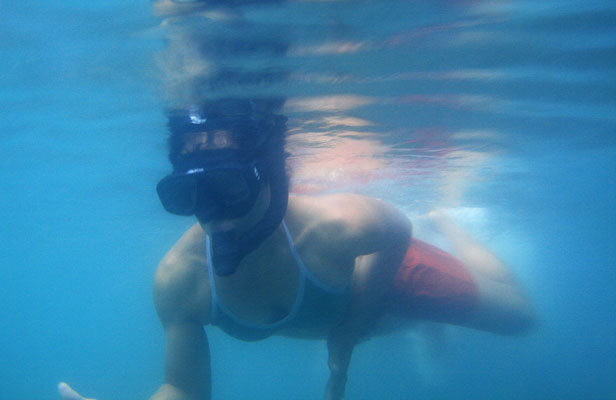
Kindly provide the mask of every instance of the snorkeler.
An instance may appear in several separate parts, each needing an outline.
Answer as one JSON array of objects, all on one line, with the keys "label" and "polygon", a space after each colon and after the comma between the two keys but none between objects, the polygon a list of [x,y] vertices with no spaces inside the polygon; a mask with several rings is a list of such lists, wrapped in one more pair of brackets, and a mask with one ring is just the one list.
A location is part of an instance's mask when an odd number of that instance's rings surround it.
[{"label": "snorkeler", "polygon": [[387,315],[408,322],[426,320],[469,327],[501,334],[521,334],[535,325],[535,315],[529,302],[503,263],[444,217],[432,214],[433,221],[451,242],[456,257],[412,237],[410,223],[405,215],[391,205],[376,199],[350,194],[338,194],[315,197],[289,194],[285,147],[286,119],[278,113],[282,102],[239,99],[223,99],[169,112],[169,156],[174,171],[158,183],[157,192],[165,209],[174,214],[196,216],[197,221],[165,255],[156,273],[154,287],[154,300],[166,337],[165,382],[151,399],[211,399],[211,364],[205,325],[215,325],[239,340],[254,341],[277,335],[327,341],[329,376],[324,399],[342,399],[353,349],[359,343],[387,331],[382,322]]}]

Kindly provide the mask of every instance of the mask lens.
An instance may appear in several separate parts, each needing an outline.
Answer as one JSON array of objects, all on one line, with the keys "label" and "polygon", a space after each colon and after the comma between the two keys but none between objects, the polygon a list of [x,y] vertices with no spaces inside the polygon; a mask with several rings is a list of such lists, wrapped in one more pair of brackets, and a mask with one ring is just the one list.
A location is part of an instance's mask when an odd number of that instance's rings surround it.
[{"label": "mask lens", "polygon": [[168,212],[179,215],[191,215],[194,213],[197,201],[197,191],[198,189],[196,180],[190,176],[168,176],[160,181],[157,186],[157,192],[163,206]]},{"label": "mask lens", "polygon": [[211,188],[211,193],[213,193],[219,202],[226,206],[242,201],[251,195],[250,188],[244,176],[240,171],[229,170],[227,171],[218,171],[208,173],[206,178],[207,182],[207,187]]},{"label": "mask lens", "polygon": [[157,186],[157,191],[162,204],[168,212],[180,215],[196,215],[202,220],[209,220],[213,218],[235,218],[245,214],[252,206],[258,192],[258,180],[256,174],[251,174],[247,169],[231,168],[226,169],[201,171],[186,175],[171,175],[161,180]]}]

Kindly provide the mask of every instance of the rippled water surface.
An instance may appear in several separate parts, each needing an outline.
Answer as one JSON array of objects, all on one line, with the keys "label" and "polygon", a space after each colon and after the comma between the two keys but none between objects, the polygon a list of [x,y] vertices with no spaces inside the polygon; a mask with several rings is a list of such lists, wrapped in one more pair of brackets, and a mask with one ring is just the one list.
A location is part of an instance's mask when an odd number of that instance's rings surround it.
[{"label": "rippled water surface", "polygon": [[[0,4],[1,72],[0,201],[2,279],[0,285],[0,395],[2,399],[55,399],[55,383],[64,379],[99,400],[148,398],[162,381],[163,338],[150,299],[151,278],[160,257],[193,221],[164,214],[153,189],[158,179],[167,173],[164,109],[191,101],[226,96],[272,96],[285,97],[293,191],[310,194],[349,191],[385,198],[402,208],[413,220],[416,234],[439,244],[420,216],[436,208],[444,209],[508,262],[535,302],[544,322],[537,332],[524,338],[504,338],[457,328],[447,330],[437,352],[430,351],[429,335],[420,330],[366,343],[357,352],[349,378],[347,399],[463,399],[467,398],[532,399],[616,399],[615,245],[616,212],[616,6],[610,1],[276,1],[206,10],[200,17],[154,17],[150,2],[116,2],[4,2]],[[327,379],[324,344],[273,339],[249,346],[212,331],[214,399],[317,399]],[[196,52],[190,41],[206,35]]]}]

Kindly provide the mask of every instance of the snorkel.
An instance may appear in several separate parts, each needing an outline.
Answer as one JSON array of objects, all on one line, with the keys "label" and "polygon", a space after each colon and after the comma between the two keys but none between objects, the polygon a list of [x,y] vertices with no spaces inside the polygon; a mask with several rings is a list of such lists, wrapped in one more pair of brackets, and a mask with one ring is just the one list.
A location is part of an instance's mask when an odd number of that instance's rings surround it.
[{"label": "snorkel", "polygon": [[288,201],[288,184],[284,166],[280,168],[269,170],[268,179],[270,190],[270,200],[268,208],[262,218],[247,232],[240,236],[232,231],[215,232],[211,236],[212,249],[211,256],[215,271],[218,275],[223,276],[232,274],[236,271],[239,264],[245,256],[253,251],[268,237],[278,228],[286,212]]},{"label": "snorkel", "polygon": [[[245,232],[240,234],[234,231],[213,232],[210,236],[212,264],[217,275],[226,276],[234,273],[244,257],[253,251],[278,228],[286,212],[288,201],[288,181],[285,168],[284,141],[285,117],[268,112],[255,115],[252,101],[228,99],[223,105],[233,106],[234,113],[219,112],[218,107],[210,107],[209,116],[206,107],[192,107],[188,109],[172,111],[168,114],[170,158],[175,171],[160,181],[157,187],[158,194],[166,210],[178,215],[196,215],[201,223],[216,219],[238,218],[248,213],[254,205],[259,191],[268,186],[270,191],[269,205],[260,219]],[[182,150],[186,144],[186,137],[195,134],[202,135],[204,146],[211,133],[219,131],[231,132],[238,148],[198,149],[188,152]],[[228,177],[225,181],[217,176]]]}]

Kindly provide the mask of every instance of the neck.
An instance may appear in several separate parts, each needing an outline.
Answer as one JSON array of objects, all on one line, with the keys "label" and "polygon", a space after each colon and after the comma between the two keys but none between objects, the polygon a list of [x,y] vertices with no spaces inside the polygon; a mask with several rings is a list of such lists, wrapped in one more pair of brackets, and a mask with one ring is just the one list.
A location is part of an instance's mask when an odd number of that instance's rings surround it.
[{"label": "neck", "polygon": [[[269,198],[271,191],[262,189],[259,194],[259,199],[249,214],[239,220],[230,220],[218,226],[210,224],[205,224],[204,230],[212,238],[212,260],[218,275],[229,275],[234,273],[243,259],[262,245],[277,229],[287,209],[288,193],[279,189]],[[222,228],[229,228],[228,231]],[[284,193],[284,197],[280,196]]]}]

